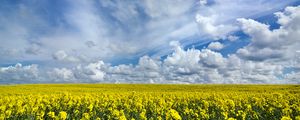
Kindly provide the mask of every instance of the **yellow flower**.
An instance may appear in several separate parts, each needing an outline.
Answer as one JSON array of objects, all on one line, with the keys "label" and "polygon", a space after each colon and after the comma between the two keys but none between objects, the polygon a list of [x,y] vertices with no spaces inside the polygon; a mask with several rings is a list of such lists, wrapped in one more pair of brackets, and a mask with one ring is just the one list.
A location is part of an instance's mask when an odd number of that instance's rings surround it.
[{"label": "yellow flower", "polygon": [[89,120],[90,118],[90,117],[89,113],[83,113],[82,118],[81,119],[85,120]]},{"label": "yellow flower", "polygon": [[172,109],[168,112],[171,112],[169,113],[171,118],[174,120],[181,120],[182,119],[178,112],[176,110]]},{"label": "yellow flower", "polygon": [[143,120],[147,120],[146,115],[146,110],[142,109],[144,110],[140,113],[140,119]]},{"label": "yellow flower", "polygon": [[226,120],[237,120],[234,118],[229,118]]},{"label": "yellow flower", "polygon": [[101,118],[97,117],[96,120],[101,120]]},{"label": "yellow flower", "polygon": [[287,116],[284,116],[280,119],[283,120],[293,120],[291,118]]},{"label": "yellow flower", "polygon": [[67,118],[67,113],[63,111],[61,111],[60,113],[59,111],[58,117],[59,115],[59,119],[64,120]]},{"label": "yellow flower", "polygon": [[55,113],[53,112],[48,112],[47,115],[51,118],[55,118]]}]

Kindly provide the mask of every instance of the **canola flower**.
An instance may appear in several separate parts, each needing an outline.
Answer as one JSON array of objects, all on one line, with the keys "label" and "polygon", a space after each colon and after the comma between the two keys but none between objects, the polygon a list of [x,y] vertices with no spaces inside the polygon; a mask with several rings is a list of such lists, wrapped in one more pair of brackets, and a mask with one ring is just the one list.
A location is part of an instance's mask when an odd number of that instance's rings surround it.
[{"label": "canola flower", "polygon": [[59,112],[59,116],[58,114],[59,118],[59,119],[63,120],[67,119],[67,113],[63,111]]},{"label": "canola flower", "polygon": [[250,119],[287,120],[300,120],[300,85],[134,85],[130,85],[122,84],[118,85],[110,84],[72,84],[68,85],[52,84],[44,84],[40,85],[6,85],[0,86],[0,120],[11,119],[36,119],[59,120],[113,120],[191,120],[195,119],[200,120],[218,119],[223,120],[246,120]]}]

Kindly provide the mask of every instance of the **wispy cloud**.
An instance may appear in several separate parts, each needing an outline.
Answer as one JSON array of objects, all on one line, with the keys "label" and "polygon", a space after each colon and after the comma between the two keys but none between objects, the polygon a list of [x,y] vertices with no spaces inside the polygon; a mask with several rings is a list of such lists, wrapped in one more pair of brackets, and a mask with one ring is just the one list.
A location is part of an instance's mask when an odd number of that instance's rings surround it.
[{"label": "wispy cloud", "polygon": [[[20,62],[27,65],[18,64],[10,67],[1,67],[0,78],[2,82],[13,82],[25,79],[36,79],[43,82],[47,81],[45,76],[55,76],[49,81],[58,82],[135,82],[192,83],[196,82],[201,83],[258,83],[270,82],[275,79],[296,79],[299,71],[293,71],[287,74],[281,72],[286,68],[297,69],[297,51],[299,32],[298,28],[299,14],[299,7],[285,7],[292,4],[300,4],[297,0],[276,1],[262,0],[257,1],[247,0],[177,0],[173,1],[167,0],[155,1],[151,0],[139,1],[135,0],[129,1],[82,1],[64,0],[62,1],[20,1],[14,2],[0,1],[0,57],[0,64],[14,64]],[[243,42],[246,36],[250,41],[248,45],[242,46],[230,55],[222,55],[222,50],[236,40]],[[276,12],[277,24],[280,28],[269,28],[270,24],[261,22],[257,19],[271,15]],[[33,67],[25,63],[29,62],[39,61],[45,64]],[[192,49],[191,47],[200,43],[204,48]],[[172,41],[178,41],[178,44],[168,45]],[[17,77],[9,78],[9,74]],[[32,72],[32,68],[39,73]],[[121,65],[119,63],[129,63]],[[265,68],[261,66],[270,66]]]}]

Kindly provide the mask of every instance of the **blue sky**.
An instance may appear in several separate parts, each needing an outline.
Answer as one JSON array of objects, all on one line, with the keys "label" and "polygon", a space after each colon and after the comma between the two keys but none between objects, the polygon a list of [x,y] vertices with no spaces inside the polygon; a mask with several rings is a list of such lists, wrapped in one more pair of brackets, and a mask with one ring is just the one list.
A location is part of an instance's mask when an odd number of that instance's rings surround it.
[{"label": "blue sky", "polygon": [[300,1],[296,0],[259,0],[255,1],[247,0],[141,0],[120,1],[116,0],[92,0],[88,1],[72,0],[1,0],[0,5],[0,83],[88,82],[129,83],[299,83],[299,51],[296,46],[299,42],[299,31],[298,25]]}]

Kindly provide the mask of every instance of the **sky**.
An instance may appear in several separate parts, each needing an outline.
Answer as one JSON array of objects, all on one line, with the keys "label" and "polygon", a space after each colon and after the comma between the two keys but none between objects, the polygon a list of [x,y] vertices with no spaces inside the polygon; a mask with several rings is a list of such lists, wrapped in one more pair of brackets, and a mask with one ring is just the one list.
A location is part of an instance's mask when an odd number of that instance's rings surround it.
[{"label": "sky", "polygon": [[206,84],[300,84],[300,31],[300,0],[295,0],[0,0],[0,84],[39,83],[134,83],[197,84],[201,83]]}]

